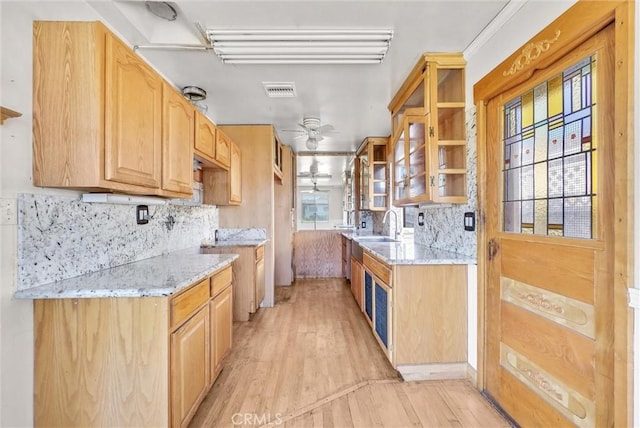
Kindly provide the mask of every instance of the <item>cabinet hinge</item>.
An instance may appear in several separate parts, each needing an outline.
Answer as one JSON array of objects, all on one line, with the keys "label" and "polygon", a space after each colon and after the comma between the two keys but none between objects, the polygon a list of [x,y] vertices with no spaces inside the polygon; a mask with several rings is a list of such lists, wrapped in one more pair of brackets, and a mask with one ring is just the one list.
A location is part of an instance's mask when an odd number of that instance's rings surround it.
[{"label": "cabinet hinge", "polygon": [[429,135],[430,137],[434,137],[434,129],[431,125],[429,128]]},{"label": "cabinet hinge", "polygon": [[435,187],[435,176],[430,176],[430,185],[431,187]]}]

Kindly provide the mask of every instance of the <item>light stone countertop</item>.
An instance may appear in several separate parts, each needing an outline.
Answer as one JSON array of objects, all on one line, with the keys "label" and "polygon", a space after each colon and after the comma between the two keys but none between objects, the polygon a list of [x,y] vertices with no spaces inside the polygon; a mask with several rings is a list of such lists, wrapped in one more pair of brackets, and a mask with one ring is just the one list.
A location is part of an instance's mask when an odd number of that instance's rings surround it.
[{"label": "light stone countertop", "polygon": [[189,286],[207,277],[216,271],[229,265],[238,258],[238,254],[201,254],[199,248],[179,251],[91,273],[68,279],[31,288],[19,290],[14,294],[15,298],[24,299],[92,298],[129,297],[160,297],[172,295]]},{"label": "light stone countertop", "polygon": [[243,239],[238,240],[226,240],[210,241],[206,241],[202,243],[201,248],[229,247],[242,247],[246,246],[253,247],[258,247],[266,244],[270,240],[266,239]]},{"label": "light stone countertop", "polygon": [[363,250],[368,252],[385,262],[391,265],[421,265],[444,264],[477,264],[476,258],[445,250],[428,247],[423,245],[417,244],[412,241],[380,242],[362,240],[358,240],[358,235],[343,233],[343,236],[357,242]]}]

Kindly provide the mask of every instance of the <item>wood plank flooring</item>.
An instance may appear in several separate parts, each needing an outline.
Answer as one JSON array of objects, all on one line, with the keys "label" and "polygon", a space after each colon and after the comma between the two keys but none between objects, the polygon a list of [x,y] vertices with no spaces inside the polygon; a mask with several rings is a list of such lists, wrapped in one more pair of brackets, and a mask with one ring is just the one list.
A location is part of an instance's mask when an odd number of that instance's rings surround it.
[{"label": "wood plank flooring", "polygon": [[234,346],[223,371],[191,422],[190,427],[266,426],[307,427],[473,427],[505,427],[509,426],[466,380],[403,382],[381,351],[353,298],[345,281],[340,279],[308,279],[296,281],[292,287],[276,287],[276,307],[260,309],[251,321],[234,324]]}]

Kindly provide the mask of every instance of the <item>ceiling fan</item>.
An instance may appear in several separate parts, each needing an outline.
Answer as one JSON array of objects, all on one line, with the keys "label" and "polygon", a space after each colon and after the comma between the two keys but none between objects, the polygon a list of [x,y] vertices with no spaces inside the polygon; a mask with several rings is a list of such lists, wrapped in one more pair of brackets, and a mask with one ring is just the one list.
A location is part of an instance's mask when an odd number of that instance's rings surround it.
[{"label": "ceiling fan", "polygon": [[317,182],[316,178],[312,178],[312,181],[313,185],[312,189],[305,190],[301,190],[301,193],[326,193],[330,191],[327,189],[319,189],[317,186]]},{"label": "ceiling fan", "polygon": [[313,159],[308,172],[299,172],[297,176],[299,178],[311,178],[312,181],[318,178],[331,178],[332,176],[331,174],[319,172],[319,163],[317,158],[314,154]]},{"label": "ceiling fan", "polygon": [[296,132],[303,133],[298,138],[307,137],[306,146],[308,150],[313,151],[318,148],[318,142],[324,140],[323,134],[330,132],[334,130],[333,126],[328,124],[321,125],[321,120],[317,117],[308,116],[310,117],[304,117],[302,124],[297,125],[304,130],[284,130],[284,132]]}]

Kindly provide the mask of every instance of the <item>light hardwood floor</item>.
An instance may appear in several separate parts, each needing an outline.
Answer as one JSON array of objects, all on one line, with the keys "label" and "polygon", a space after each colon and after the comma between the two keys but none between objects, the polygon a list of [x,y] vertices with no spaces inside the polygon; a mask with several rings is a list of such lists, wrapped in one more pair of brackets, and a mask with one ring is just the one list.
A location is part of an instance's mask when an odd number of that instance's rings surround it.
[{"label": "light hardwood floor", "polygon": [[276,287],[276,307],[261,309],[251,321],[235,324],[233,349],[223,371],[193,419],[190,427],[237,426],[261,426],[366,427],[376,426],[387,427],[449,427],[509,427],[508,423],[498,415],[475,389],[466,380],[442,381],[404,382],[390,365],[372,335],[371,330],[358,308],[345,281],[338,279],[296,280],[292,287]]}]

